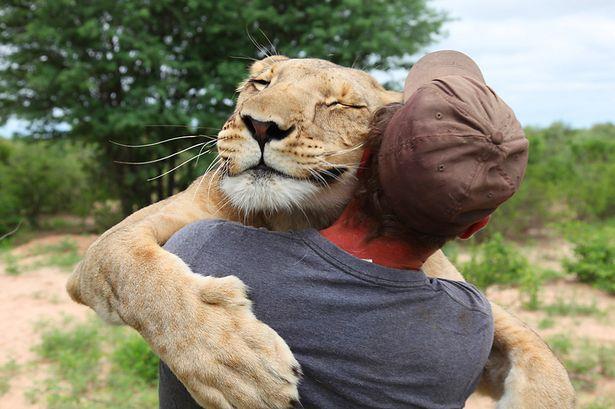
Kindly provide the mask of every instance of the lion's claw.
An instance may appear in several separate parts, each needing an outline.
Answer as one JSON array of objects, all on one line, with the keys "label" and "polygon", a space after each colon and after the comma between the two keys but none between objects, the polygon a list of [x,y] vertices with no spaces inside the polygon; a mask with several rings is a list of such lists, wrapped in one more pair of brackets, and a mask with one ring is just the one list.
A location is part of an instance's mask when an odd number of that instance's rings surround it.
[{"label": "lion's claw", "polygon": [[298,385],[301,375],[301,369],[284,340],[271,328],[258,320],[251,311],[251,304],[246,295],[246,286],[235,276],[220,278],[194,276],[197,296],[192,299],[186,309],[188,314],[175,313],[174,324],[178,326],[170,340],[166,340],[164,348],[155,348],[160,355],[199,404],[210,409],[286,409],[298,407]]}]

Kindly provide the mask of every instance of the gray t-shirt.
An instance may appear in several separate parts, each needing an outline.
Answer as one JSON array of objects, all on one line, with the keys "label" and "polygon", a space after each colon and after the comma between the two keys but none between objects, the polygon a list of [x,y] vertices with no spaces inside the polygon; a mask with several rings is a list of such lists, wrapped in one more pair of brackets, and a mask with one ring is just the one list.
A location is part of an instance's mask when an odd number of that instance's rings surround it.
[{"label": "gray t-shirt", "polygon": [[[255,315],[277,331],[290,347],[302,367],[304,377],[300,384],[301,405],[305,408],[331,409],[364,408],[421,408],[438,409],[461,408],[474,389],[488,357],[493,337],[493,324],[489,302],[475,287],[467,283],[428,278],[422,271],[390,269],[357,258],[343,251],[314,230],[284,233],[249,227],[226,221],[200,221],[187,226],[172,237],[164,247],[181,258],[198,274],[216,276],[236,275],[249,287]],[[161,409],[186,409],[198,407],[165,364],[161,364],[159,397]]]}]

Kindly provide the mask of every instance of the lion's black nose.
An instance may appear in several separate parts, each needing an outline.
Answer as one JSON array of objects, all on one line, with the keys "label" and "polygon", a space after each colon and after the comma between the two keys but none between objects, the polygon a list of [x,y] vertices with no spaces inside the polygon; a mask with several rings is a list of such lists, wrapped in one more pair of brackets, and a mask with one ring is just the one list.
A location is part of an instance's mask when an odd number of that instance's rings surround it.
[{"label": "lion's black nose", "polygon": [[294,125],[285,130],[280,129],[277,123],[270,121],[265,122],[256,120],[249,116],[243,116],[242,118],[252,136],[259,144],[261,151],[264,150],[265,144],[271,140],[279,140],[284,138],[290,134],[294,128]]}]

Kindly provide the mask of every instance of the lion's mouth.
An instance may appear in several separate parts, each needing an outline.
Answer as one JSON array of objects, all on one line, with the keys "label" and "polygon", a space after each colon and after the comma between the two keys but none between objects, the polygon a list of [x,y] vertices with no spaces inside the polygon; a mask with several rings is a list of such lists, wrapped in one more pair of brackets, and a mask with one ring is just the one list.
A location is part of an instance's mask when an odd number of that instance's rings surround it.
[{"label": "lion's mouth", "polygon": [[306,181],[306,180],[319,185],[329,185],[340,180],[340,176],[344,174],[349,168],[343,167],[332,167],[327,169],[310,172],[310,175],[306,177],[298,177],[292,176],[271,167],[262,162],[257,165],[245,170],[244,172],[251,172],[255,177],[263,178],[274,175],[290,179]]}]

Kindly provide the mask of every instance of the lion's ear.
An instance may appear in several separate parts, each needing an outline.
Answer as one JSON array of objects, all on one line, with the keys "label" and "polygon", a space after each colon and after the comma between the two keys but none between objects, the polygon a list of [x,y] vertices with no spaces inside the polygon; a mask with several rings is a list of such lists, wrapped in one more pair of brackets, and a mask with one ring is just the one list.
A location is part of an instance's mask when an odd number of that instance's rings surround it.
[{"label": "lion's ear", "polygon": [[288,60],[289,58],[285,56],[279,55],[273,55],[275,56],[270,56],[263,59],[255,62],[251,65],[250,70],[250,76],[256,76],[267,68],[276,63],[280,61]]}]

